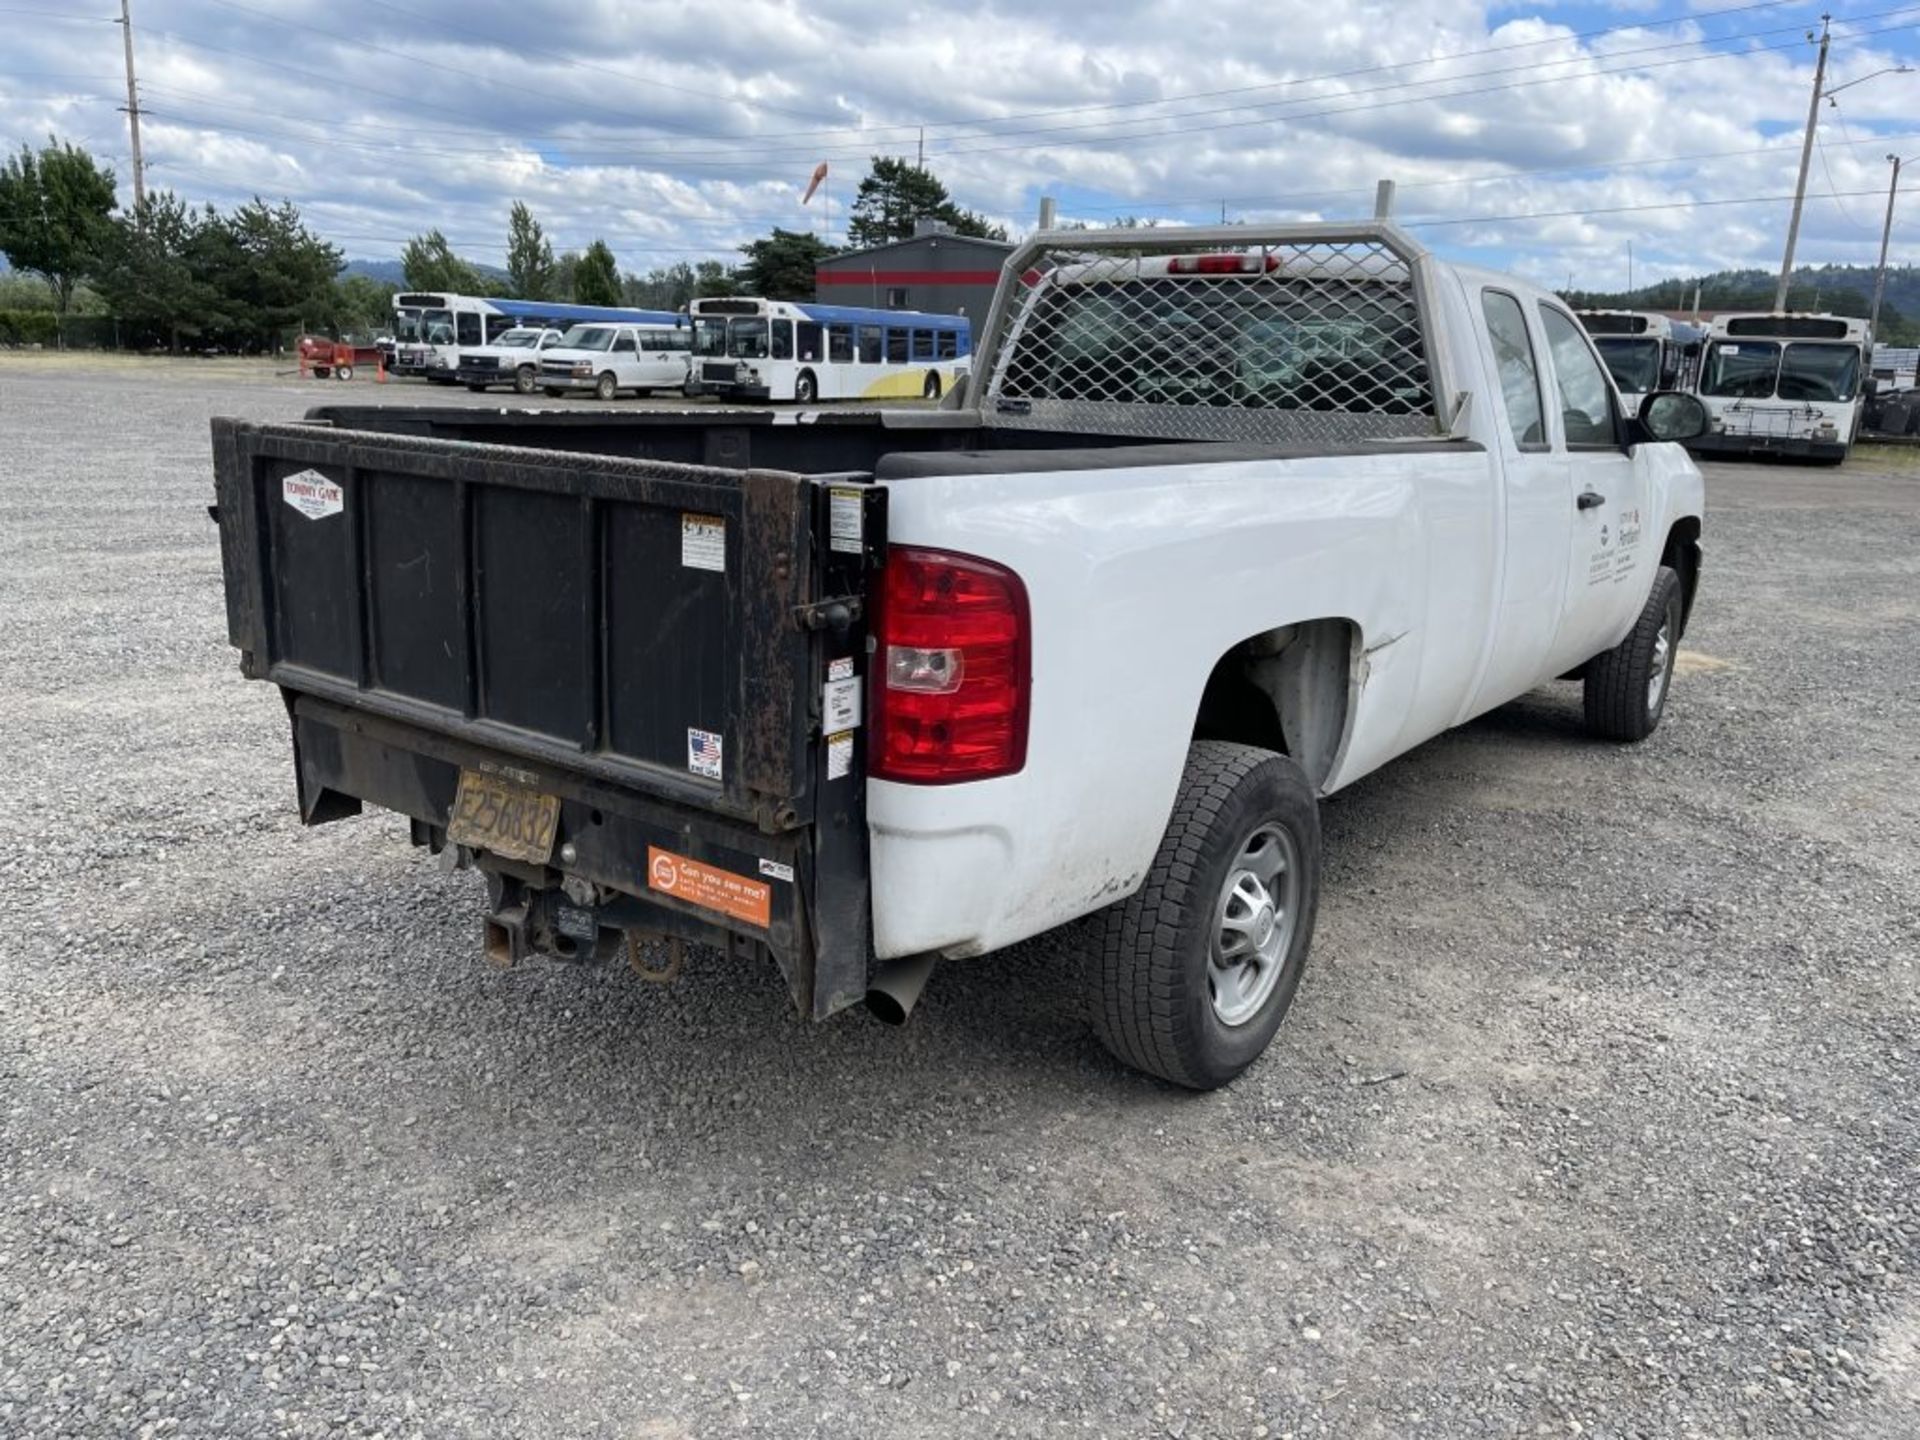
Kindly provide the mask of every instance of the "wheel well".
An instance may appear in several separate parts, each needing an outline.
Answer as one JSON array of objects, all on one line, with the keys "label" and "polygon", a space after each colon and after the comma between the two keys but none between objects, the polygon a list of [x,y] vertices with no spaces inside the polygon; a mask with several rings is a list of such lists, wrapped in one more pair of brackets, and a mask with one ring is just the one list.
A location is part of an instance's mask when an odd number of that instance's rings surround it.
[{"label": "wheel well", "polygon": [[1701,523],[1698,517],[1684,517],[1674,523],[1666,539],[1662,554],[1662,564],[1673,568],[1680,578],[1682,589],[1681,635],[1685,634],[1699,581],[1701,564]]},{"label": "wheel well", "polygon": [[1194,727],[1194,738],[1233,741],[1287,753],[1298,763],[1317,790],[1331,774],[1346,736],[1357,627],[1345,619],[1325,618],[1281,626],[1253,635],[1231,647],[1215,664],[1203,692]]}]

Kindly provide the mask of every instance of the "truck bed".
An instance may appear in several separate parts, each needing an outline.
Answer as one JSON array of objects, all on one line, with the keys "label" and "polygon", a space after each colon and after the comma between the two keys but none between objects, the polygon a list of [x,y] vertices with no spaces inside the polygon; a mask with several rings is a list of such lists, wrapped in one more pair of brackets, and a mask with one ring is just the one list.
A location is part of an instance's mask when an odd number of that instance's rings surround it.
[{"label": "truck bed", "polygon": [[1462,442],[1443,439],[1340,443],[1265,443],[1178,440],[984,424],[976,412],[897,409],[803,413],[765,411],[555,410],[353,406],[321,406],[309,412],[308,422],[362,433],[416,436],[511,447],[527,447],[732,469],[771,469],[803,475],[857,476],[882,481],[946,474],[1009,473],[1131,465],[1180,465],[1240,460],[1293,459],[1437,448],[1459,450]]}]

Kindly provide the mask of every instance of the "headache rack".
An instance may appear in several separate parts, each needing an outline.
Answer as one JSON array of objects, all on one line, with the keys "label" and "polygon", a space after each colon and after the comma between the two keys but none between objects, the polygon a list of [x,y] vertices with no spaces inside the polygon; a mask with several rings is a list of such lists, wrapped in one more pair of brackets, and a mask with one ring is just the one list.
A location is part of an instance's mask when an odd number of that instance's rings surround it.
[{"label": "headache rack", "polygon": [[986,325],[977,404],[987,425],[1174,439],[1340,444],[1444,435],[1450,430],[1455,393],[1431,329],[1433,262],[1425,248],[1387,221],[1353,223],[1040,232],[1009,256]]}]

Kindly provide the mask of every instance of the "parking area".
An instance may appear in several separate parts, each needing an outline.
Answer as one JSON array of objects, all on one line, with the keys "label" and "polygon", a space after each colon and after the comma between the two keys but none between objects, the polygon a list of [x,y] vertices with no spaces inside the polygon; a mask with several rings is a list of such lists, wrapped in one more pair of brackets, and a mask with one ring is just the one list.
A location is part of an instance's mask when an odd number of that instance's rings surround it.
[{"label": "parking area", "polygon": [[285,710],[227,648],[206,434],[212,414],[285,419],[327,400],[508,405],[453,389],[278,379],[262,366],[0,360],[0,1435],[771,1436],[1913,1436],[1920,1421],[1920,452],[1862,452],[1843,469],[1710,465],[1705,580],[1663,728],[1640,748],[1586,740],[1574,685],[1543,689],[1401,759],[1326,803],[1327,886],[1309,972],[1275,1048],[1232,1088],[1178,1093],[1111,1061],[1079,1018],[1075,929],[938,972],[908,1028],[796,1019],[776,973],[702,953],[666,988],[621,969],[483,963],[478,879],[444,873],[384,814],[304,831],[295,813]]}]

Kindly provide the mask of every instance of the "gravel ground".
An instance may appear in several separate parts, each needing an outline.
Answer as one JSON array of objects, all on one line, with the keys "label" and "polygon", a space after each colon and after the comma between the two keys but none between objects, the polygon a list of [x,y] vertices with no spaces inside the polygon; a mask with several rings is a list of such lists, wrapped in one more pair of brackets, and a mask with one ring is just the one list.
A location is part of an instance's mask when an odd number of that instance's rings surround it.
[{"label": "gravel ground", "polygon": [[284,712],[271,689],[242,682],[224,639],[205,422],[212,413],[289,417],[335,389],[182,366],[0,365],[0,1435],[509,1436],[1913,1436],[1920,1433],[1920,1099],[1916,1098],[1920,469],[1712,467],[1706,588],[1666,726],[1642,748],[1581,739],[1574,686],[1550,687],[1396,762],[1326,806],[1328,881],[1312,967],[1275,1050],[1228,1092],[1195,1098],[1120,1069],[1076,1018],[1072,930],[939,974],[909,1028],[795,1020],[773,972],[704,957],[671,989],[558,965],[495,973],[479,959],[479,882],[441,874],[388,815],[303,831],[295,818]]}]

